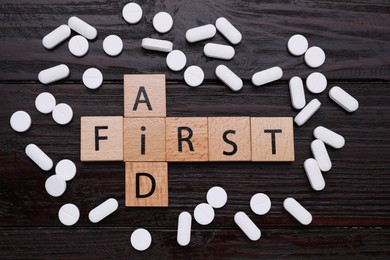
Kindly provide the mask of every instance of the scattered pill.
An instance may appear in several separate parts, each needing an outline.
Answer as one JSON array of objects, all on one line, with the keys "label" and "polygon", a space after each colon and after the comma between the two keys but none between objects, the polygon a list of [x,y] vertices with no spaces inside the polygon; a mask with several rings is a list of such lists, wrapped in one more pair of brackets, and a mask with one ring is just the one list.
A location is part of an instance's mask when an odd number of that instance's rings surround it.
[{"label": "scattered pill", "polygon": [[306,102],[303,84],[302,79],[299,77],[295,76],[289,80],[289,88],[292,106],[296,109],[301,109],[305,106]]},{"label": "scattered pill", "polygon": [[41,71],[38,75],[38,77],[39,81],[43,84],[49,84],[56,81],[63,79],[69,76],[70,72],[69,68],[65,64],[62,64],[55,66]]},{"label": "scattered pill", "polygon": [[326,56],[325,55],[324,51],[320,48],[316,46],[312,47],[310,47],[306,52],[304,58],[305,62],[309,67],[313,68],[317,68],[321,66],[325,61]]},{"label": "scattered pill", "polygon": [[189,29],[186,33],[186,40],[191,43],[201,41],[212,38],[214,37],[216,33],[216,29],[214,25],[210,24],[206,24],[208,25],[205,25]]},{"label": "scattered pill", "polygon": [[83,73],[82,80],[84,85],[89,89],[96,89],[100,87],[102,85],[103,81],[103,76],[101,72],[96,68],[89,68]]},{"label": "scattered pill", "polygon": [[80,35],[74,35],[70,40],[68,44],[69,51],[75,56],[77,57],[81,57],[85,55],[88,51],[89,49],[89,45],[88,40],[84,37]]},{"label": "scattered pill", "polygon": [[332,166],[332,164],[329,155],[325,146],[324,142],[318,139],[312,141],[311,145],[310,145],[312,153],[315,159],[316,160],[321,171],[325,172],[330,170]]},{"label": "scattered pill", "polygon": [[252,82],[255,86],[259,86],[278,80],[283,76],[283,72],[281,68],[279,67],[274,67],[255,73],[252,77]]},{"label": "scattered pill", "polygon": [[359,106],[359,104],[357,100],[344,90],[341,88],[337,86],[334,87],[329,90],[329,96],[330,98],[344,109],[349,112],[353,112],[357,110]]},{"label": "scattered pill", "polygon": [[53,162],[37,145],[33,144],[30,144],[26,146],[25,151],[26,155],[43,170],[46,171],[47,171],[51,170],[53,166]]},{"label": "scattered pill", "polygon": [[192,65],[185,70],[184,75],[184,79],[187,85],[191,86],[192,87],[197,87],[203,83],[204,77],[204,73],[202,69],[198,66]]},{"label": "scattered pill", "polygon": [[226,85],[232,90],[235,91],[239,91],[243,86],[243,81],[233,72],[226,66],[224,65],[218,65],[215,71],[216,76]]},{"label": "scattered pill", "polygon": [[325,181],[323,177],[322,173],[316,160],[312,158],[310,158],[304,161],[304,168],[311,186],[313,190],[320,191],[324,189],[325,187]]},{"label": "scattered pill", "polygon": [[156,31],[157,31],[160,33],[166,33],[172,28],[173,24],[173,20],[171,16],[171,15],[166,12],[160,12],[156,14],[153,19],[153,25]]},{"label": "scattered pill", "polygon": [[186,212],[182,212],[179,216],[178,221],[177,240],[178,244],[182,246],[184,246],[188,245],[191,239],[191,233],[192,217],[190,213]]},{"label": "scattered pill", "polygon": [[45,184],[45,188],[47,192],[47,193],[53,197],[58,197],[62,195],[65,191],[67,186],[65,180],[59,176],[55,175],[51,175],[46,181]]},{"label": "scattered pill", "polygon": [[169,41],[156,39],[150,38],[144,38],[142,41],[142,46],[144,49],[157,51],[164,52],[171,52],[173,48],[173,43]]},{"label": "scattered pill", "polygon": [[103,48],[105,53],[110,56],[116,56],[120,54],[122,52],[123,48],[123,43],[121,39],[121,38],[116,35],[110,35],[106,37],[103,42]]},{"label": "scattered pill", "polygon": [[201,225],[206,225],[210,224],[213,220],[215,215],[214,210],[209,204],[205,203],[201,203],[196,206],[194,212],[194,217],[198,224],[199,223]]},{"label": "scattered pill", "polygon": [[225,18],[223,17],[221,17],[216,20],[216,25],[215,25],[217,29],[227,40],[233,44],[237,44],[241,42],[242,36],[240,32]]},{"label": "scattered pill", "polygon": [[148,249],[151,244],[152,240],[150,233],[146,229],[140,228],[134,231],[131,236],[130,241],[133,248],[139,251],[143,251],[147,249]]},{"label": "scattered pill", "polygon": [[60,209],[58,213],[59,221],[60,219],[61,223],[67,226],[71,226],[75,224],[76,224],[79,219],[80,215],[80,212],[77,206],[73,204],[69,203],[64,205],[60,208]]},{"label": "scattered pill", "polygon": [[116,199],[112,198],[111,198],[109,199],[108,199],[96,207],[89,212],[89,220],[93,223],[97,223],[99,222],[114,212],[118,209],[118,203]]},{"label": "scattered pill", "polygon": [[142,13],[142,8],[136,3],[129,3],[125,5],[122,11],[123,18],[124,18],[127,23],[131,24],[135,24],[139,22],[141,20],[143,12]]},{"label": "scattered pill", "polygon": [[246,213],[242,212],[237,212],[234,217],[234,221],[247,236],[250,240],[255,241],[259,240],[261,236],[261,232],[260,230],[252,220],[248,217]]},{"label": "scattered pill", "polygon": [[95,39],[97,35],[97,31],[94,27],[77,17],[73,16],[74,17],[70,17],[68,21],[68,26],[73,30],[83,36],[89,40],[91,40]]},{"label": "scattered pill", "polygon": [[30,115],[27,112],[23,111],[18,111],[13,113],[10,119],[10,124],[13,130],[17,132],[24,132],[28,130],[31,126],[31,122],[32,122]]},{"label": "scattered pill", "polygon": [[179,71],[183,69],[185,67],[186,63],[187,60],[185,55],[182,51],[178,50],[173,50],[167,55],[166,60],[167,65],[171,70],[175,71]]},{"label": "scattered pill", "polygon": [[319,99],[313,99],[298,113],[294,119],[294,122],[299,126],[300,126],[306,123],[308,119],[310,119],[319,108],[320,108],[321,104],[318,100]]},{"label": "scattered pill", "polygon": [[297,220],[303,225],[309,225],[312,221],[312,215],[297,201],[293,198],[286,198],[284,201],[283,205],[286,210],[287,211]]},{"label": "scattered pill", "polygon": [[55,173],[66,181],[73,179],[77,171],[76,165],[70,160],[68,159],[64,159],[57,163],[57,164],[55,168]]},{"label": "scattered pill", "polygon": [[234,48],[228,45],[219,44],[211,43],[207,43],[204,47],[203,51],[206,57],[226,60],[230,60],[234,57],[235,53],[235,52]]},{"label": "scattered pill", "polygon": [[43,46],[47,49],[51,49],[53,48],[65,40],[71,35],[71,31],[68,25],[61,25],[55,29],[45,36],[42,40],[42,42]]},{"label": "scattered pill", "polygon": [[345,143],[345,141],[344,137],[337,133],[329,129],[322,126],[318,126],[320,127],[315,128],[313,132],[314,137],[321,140],[326,144],[334,148],[339,149],[343,147]]},{"label": "scattered pill", "polygon": [[291,37],[290,38],[287,45],[288,50],[292,55],[297,56],[303,55],[307,50],[308,48],[308,42],[306,38],[302,35],[298,34],[296,34]]},{"label": "scattered pill", "polygon": [[226,204],[227,200],[227,195],[226,191],[222,188],[217,186],[210,188],[209,190],[206,197],[208,204],[214,208],[221,208]]},{"label": "scattered pill", "polygon": [[39,94],[36,99],[35,102],[36,109],[40,112],[44,114],[48,114],[51,113],[56,105],[56,101],[55,97],[51,94],[47,92],[42,92],[44,93]]},{"label": "scattered pill", "polygon": [[271,201],[269,197],[266,194],[262,193],[258,193],[254,195],[253,195],[250,201],[250,206],[253,212],[258,215],[264,215],[269,212],[269,211],[271,207]]},{"label": "scattered pill", "polygon": [[322,92],[326,89],[327,85],[327,80],[325,76],[322,73],[316,72],[312,73],[311,73],[306,80],[306,85],[309,91],[315,94],[321,93]]},{"label": "scattered pill", "polygon": [[72,119],[73,117],[73,112],[72,108],[68,105],[64,103],[60,103],[54,107],[52,114],[52,116],[54,120],[57,124],[64,125],[68,124]]}]

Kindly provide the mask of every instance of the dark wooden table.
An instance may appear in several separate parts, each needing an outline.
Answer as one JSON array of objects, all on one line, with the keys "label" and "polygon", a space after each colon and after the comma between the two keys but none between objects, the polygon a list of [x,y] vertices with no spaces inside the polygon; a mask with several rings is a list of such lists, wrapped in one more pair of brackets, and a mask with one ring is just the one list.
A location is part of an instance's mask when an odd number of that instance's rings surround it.
[{"label": "dark wooden table", "polygon": [[[384,1],[256,1],[224,0],[202,1],[139,1],[145,14],[137,25],[128,25],[120,14],[127,1],[94,1],[2,0],[0,6],[0,235],[0,259],[29,258],[39,259],[176,258],[299,258],[390,258],[390,144],[389,140],[390,88],[390,2]],[[287,80],[296,75],[305,78],[315,70],[327,75],[329,83],[326,91],[315,96],[306,91],[306,99],[318,98],[322,103],[320,110],[304,126],[294,127],[296,160],[292,163],[257,163],[245,162],[215,163],[169,163],[169,208],[124,208],[124,162],[81,163],[79,159],[80,116],[123,115],[123,74],[140,73],[164,73],[167,77],[167,116],[294,116],[298,113],[291,107]],[[236,55],[232,61],[222,61],[206,58],[202,53],[204,42],[192,44],[185,42],[186,29],[213,22],[220,16],[226,16],[243,34],[243,41],[235,47]],[[320,124],[334,130],[345,136],[346,145],[339,150],[328,148],[333,164],[331,171],[325,174],[326,188],[319,193],[312,190],[303,169],[303,161],[311,156],[309,145],[313,139],[312,130]],[[71,15],[77,15],[97,28],[99,37],[91,43],[89,52],[83,59],[70,55],[66,42],[49,52],[41,44],[42,37],[60,24],[65,24]],[[197,203],[204,202],[207,190],[216,185],[224,187],[229,195],[227,206],[217,210],[215,220],[208,226],[193,225],[191,243],[185,248],[176,243],[177,217],[182,210],[192,212]],[[64,195],[58,198],[49,197],[44,188],[44,181],[55,171],[43,172],[25,155],[24,150],[28,143],[36,143],[56,162],[67,157],[77,163],[78,171]],[[141,40],[144,36],[172,40],[174,47],[187,53],[188,65],[195,64],[204,68],[206,79],[201,87],[195,89],[184,85],[183,72],[170,72],[165,63],[165,54],[141,49]],[[286,50],[287,39],[295,33],[301,33],[308,38],[310,46],[318,45],[328,54],[325,64],[317,70],[308,68],[303,62],[303,57],[293,57]],[[49,115],[40,114],[34,107],[35,96],[44,91],[49,91],[61,102],[69,103],[74,109],[74,120],[67,126],[58,126]],[[360,108],[352,114],[346,112],[329,99],[327,92],[334,85],[339,85],[359,100]],[[244,80],[244,88],[238,93],[233,93],[215,78],[214,71],[217,64],[226,64]],[[283,200],[289,196],[296,198],[313,214],[313,223],[302,227],[282,207]],[[70,67],[71,77],[46,87],[38,82],[38,71],[64,62]],[[109,196],[118,199],[120,206],[117,212],[98,224],[89,223],[88,212]],[[236,211],[245,211],[262,230],[262,238],[255,242],[250,241],[234,223],[233,218]],[[285,71],[282,80],[257,89],[249,82],[253,72],[279,65]],[[132,231],[140,227],[148,228],[154,240],[146,252],[136,252],[128,242]],[[58,210],[63,204],[71,202],[79,206],[81,213],[80,221],[73,227],[64,227],[57,218]],[[17,110],[29,111],[34,123],[29,131],[21,134],[14,132],[9,125],[9,117]],[[84,70],[93,65],[104,73],[104,85],[98,90],[88,90],[82,85],[81,76]],[[270,212],[264,216],[257,216],[249,209],[249,199],[259,191],[269,195],[273,203]],[[118,34],[124,41],[124,51],[116,58],[109,57],[102,51],[102,41],[108,34]],[[173,15],[175,27],[168,33],[160,36],[152,27],[153,15],[164,10]],[[227,43],[218,33],[212,42]]]}]

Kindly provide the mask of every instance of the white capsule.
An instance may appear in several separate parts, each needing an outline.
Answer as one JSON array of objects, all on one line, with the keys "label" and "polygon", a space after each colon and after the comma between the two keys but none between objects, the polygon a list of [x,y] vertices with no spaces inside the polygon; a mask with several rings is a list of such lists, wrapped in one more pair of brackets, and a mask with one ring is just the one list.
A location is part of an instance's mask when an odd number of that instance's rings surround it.
[{"label": "white capsule", "polygon": [[56,101],[55,97],[51,94],[47,92],[42,92],[44,93],[39,94],[36,99],[35,101],[35,105],[38,111],[44,114],[48,114],[51,113],[56,105]]},{"label": "white capsule", "polygon": [[255,73],[252,77],[252,82],[255,86],[259,86],[278,80],[283,76],[283,72],[281,68],[279,67],[274,67]]},{"label": "white capsule", "polygon": [[321,66],[325,61],[326,57],[324,51],[320,48],[316,46],[312,47],[310,47],[305,53],[304,59],[306,64],[310,67],[313,68],[317,68]]},{"label": "white capsule", "polygon": [[187,68],[184,73],[184,79],[187,84],[192,87],[197,87],[202,84],[202,83],[204,79],[204,73],[202,69],[198,66],[192,65]]},{"label": "white capsule", "polygon": [[194,217],[198,224],[199,223],[201,225],[206,225],[210,224],[213,220],[215,215],[214,210],[209,204],[205,203],[201,203],[196,206],[194,212]]},{"label": "white capsule", "polygon": [[287,47],[290,53],[295,56],[299,56],[302,55],[307,51],[308,47],[308,42],[306,38],[302,35],[298,34],[296,34],[291,37],[290,38],[288,42]]},{"label": "white capsule", "polygon": [[303,84],[302,79],[299,77],[295,76],[289,80],[289,88],[292,106],[296,109],[301,109],[305,106],[306,102]]},{"label": "white capsule", "polygon": [[146,38],[142,39],[142,46],[144,49],[156,51],[165,52],[171,52],[173,48],[173,43],[169,41],[156,39],[150,38]]},{"label": "white capsule", "polygon": [[235,91],[239,91],[243,86],[243,81],[233,72],[226,66],[224,65],[218,65],[215,71],[216,76],[226,85],[232,90]]},{"label": "white capsule", "polygon": [[286,210],[287,211],[297,220],[303,225],[309,225],[312,221],[312,215],[297,201],[293,198],[286,198],[284,201],[283,205]]},{"label": "white capsule", "polygon": [[102,85],[103,81],[103,74],[96,68],[89,68],[83,73],[82,80],[84,85],[89,89],[96,89],[100,87]]},{"label": "white capsule", "polygon": [[169,68],[174,71],[179,71],[183,69],[185,67],[186,63],[187,60],[185,55],[182,51],[178,50],[173,50],[167,55],[166,59],[166,63]]},{"label": "white capsule", "polygon": [[324,142],[318,139],[312,141],[311,145],[310,145],[312,153],[315,159],[316,160],[321,171],[325,172],[330,170],[332,166],[332,164],[329,155],[325,146]]},{"label": "white capsule", "polygon": [[77,57],[81,57],[85,55],[88,51],[89,49],[89,45],[88,40],[84,37],[80,35],[74,35],[70,40],[68,44],[69,51],[75,56]]},{"label": "white capsule", "polygon": [[45,184],[45,188],[48,194],[52,196],[53,197],[58,197],[62,195],[66,190],[67,184],[66,186],[66,182],[64,179],[57,175],[52,175],[46,180]]},{"label": "white capsule", "polygon": [[271,201],[269,197],[266,194],[262,193],[258,193],[254,195],[253,195],[250,201],[250,207],[255,214],[260,215],[264,215],[269,212],[269,211],[271,207]]},{"label": "white capsule", "polygon": [[142,13],[142,8],[136,3],[129,3],[125,5],[122,11],[123,18],[124,18],[127,23],[131,24],[135,24],[137,23],[141,20],[143,12]]},{"label": "white capsule", "polygon": [[123,43],[120,37],[116,35],[110,35],[106,37],[103,42],[103,49],[106,54],[113,57],[118,55],[122,52],[123,48]]},{"label": "white capsule", "polygon": [[71,160],[67,159],[64,159],[57,163],[57,164],[55,168],[55,173],[66,181],[73,179],[76,174],[77,170],[76,166]]},{"label": "white capsule", "polygon": [[316,160],[312,158],[310,158],[304,161],[304,168],[311,186],[313,190],[320,191],[324,189],[325,187],[325,181],[323,177],[322,173]]},{"label": "white capsule", "polygon": [[343,147],[345,143],[345,141],[344,137],[337,133],[329,129],[322,126],[318,126],[320,127],[315,128],[313,132],[314,137],[321,140],[326,144],[334,148],[339,149]]},{"label": "white capsule", "polygon": [[80,215],[80,212],[77,206],[73,204],[69,203],[64,205],[60,208],[60,209],[58,213],[59,221],[60,219],[61,223],[67,226],[71,226],[75,224],[76,224],[79,219]]},{"label": "white capsule", "polygon": [[27,112],[23,111],[18,111],[14,113],[13,114],[10,119],[10,124],[13,130],[17,132],[24,132],[28,130],[31,126],[31,122],[32,122],[30,115]]},{"label": "white capsule", "polygon": [[143,251],[149,248],[151,244],[152,240],[152,238],[148,230],[141,228],[137,228],[132,234],[130,240],[131,244],[133,247],[135,249],[139,251]]},{"label": "white capsule", "polygon": [[223,188],[216,186],[214,187],[213,187],[207,192],[206,199],[209,205],[213,207],[214,208],[221,208],[226,204],[227,200],[227,195],[226,191]]},{"label": "white capsule", "polygon": [[153,26],[157,32],[162,33],[166,33],[171,29],[173,25],[173,21],[172,17],[169,13],[165,12],[160,12],[156,14],[153,19]]},{"label": "white capsule", "polygon": [[26,155],[43,170],[45,171],[49,171],[53,166],[53,162],[39,147],[34,144],[30,144],[26,146],[25,151]]},{"label": "white capsule", "polygon": [[261,236],[261,232],[260,230],[250,218],[243,212],[237,212],[234,217],[234,221],[247,236],[250,240],[255,241],[259,240]]},{"label": "white capsule", "polygon": [[359,106],[359,104],[357,100],[344,90],[341,88],[337,86],[334,87],[329,90],[329,96],[330,98],[344,109],[349,112],[353,112],[357,110]]},{"label": "white capsule", "polygon": [[191,233],[192,217],[190,213],[186,212],[182,212],[179,216],[178,221],[177,237],[177,241],[179,245],[184,246],[188,245],[191,239]]},{"label": "white capsule", "polygon": [[62,64],[40,71],[40,74],[39,72],[38,77],[39,81],[43,84],[49,84],[56,81],[63,79],[69,76],[70,72],[69,68],[65,64]]},{"label": "white capsule", "polygon": [[77,17],[73,16],[74,17],[70,17],[68,21],[68,26],[73,30],[83,36],[89,40],[91,40],[95,39],[97,35],[97,31],[94,27]]},{"label": "white capsule", "polygon": [[242,36],[240,32],[225,18],[223,17],[221,17],[216,20],[216,25],[215,25],[218,31],[229,41],[233,44],[237,44],[241,42]]},{"label": "white capsule", "polygon": [[214,25],[210,24],[206,24],[208,25],[205,25],[189,29],[186,33],[186,40],[191,43],[201,41],[212,38],[214,37],[216,33],[216,29]]},{"label": "white capsule", "polygon": [[320,108],[321,104],[318,100],[319,99],[313,99],[298,113],[294,119],[294,122],[299,126],[300,126],[306,123],[308,119],[310,119],[313,114]]},{"label": "white capsule", "polygon": [[234,48],[228,45],[219,44],[211,43],[207,43],[204,47],[203,51],[206,57],[220,59],[229,60],[233,58],[235,54],[235,52]]},{"label": "white capsule", "polygon": [[53,48],[65,40],[71,35],[71,31],[68,25],[61,25],[55,29],[45,36],[42,40],[42,42],[43,46],[47,49],[51,49]]},{"label": "white capsule", "polygon": [[89,212],[89,220],[93,223],[97,223],[99,222],[114,212],[118,209],[118,203],[116,199],[112,198],[111,198],[109,199],[108,199],[96,207]]},{"label": "white capsule", "polygon": [[73,117],[73,112],[72,108],[68,105],[64,103],[59,103],[61,104],[56,105],[53,110],[52,113],[53,120],[58,124],[63,125],[69,124]]}]

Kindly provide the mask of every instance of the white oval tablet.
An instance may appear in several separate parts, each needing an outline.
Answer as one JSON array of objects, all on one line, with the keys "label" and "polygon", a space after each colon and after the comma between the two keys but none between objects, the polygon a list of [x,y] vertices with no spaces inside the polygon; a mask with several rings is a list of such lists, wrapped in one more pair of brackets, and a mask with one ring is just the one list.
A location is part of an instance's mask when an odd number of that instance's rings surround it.
[{"label": "white oval tablet", "polygon": [[286,198],[284,201],[283,205],[286,210],[287,211],[297,220],[303,225],[309,225],[312,221],[312,215],[298,202],[293,198]]},{"label": "white oval tablet", "polygon": [[243,81],[232,71],[226,66],[224,65],[218,65],[215,71],[216,76],[227,86],[232,90],[235,91],[239,91],[243,86]]},{"label": "white oval tablet", "polygon": [[321,104],[318,100],[319,99],[313,99],[295,116],[294,121],[298,126],[300,126],[307,122],[314,114],[319,108],[320,108]]},{"label": "white oval tablet", "polygon": [[88,51],[89,49],[89,45],[88,40],[84,37],[80,35],[74,35],[70,40],[68,44],[69,51],[75,56],[77,57],[81,57],[85,55]]},{"label": "white oval tablet", "polygon": [[106,54],[110,56],[116,56],[120,54],[122,52],[123,48],[123,43],[121,39],[121,38],[116,35],[110,35],[106,37],[103,42],[103,48]]},{"label": "white oval tablet", "polygon": [[73,16],[74,17],[70,17],[68,21],[68,26],[73,30],[83,36],[89,40],[91,40],[95,39],[97,35],[97,31],[94,27],[77,17]]},{"label": "white oval tablet", "polygon": [[320,127],[315,128],[313,132],[314,137],[321,140],[326,144],[334,148],[339,149],[343,147],[345,143],[345,141],[344,137],[337,133],[329,129],[322,126],[318,126]]},{"label": "white oval tablet", "polygon": [[306,52],[304,58],[305,62],[309,67],[313,68],[317,68],[321,66],[325,61],[326,57],[324,51],[320,48],[316,46],[312,47],[310,47]]},{"label": "white oval tablet", "polygon": [[316,72],[312,73],[311,73],[306,80],[306,85],[309,91],[315,94],[321,93],[322,92],[326,89],[327,85],[327,80],[325,76],[322,73]]},{"label": "white oval tablet", "polygon": [[119,205],[116,199],[112,198],[108,199],[96,207],[89,212],[89,220],[93,223],[97,223],[99,222],[117,210]]},{"label": "white oval tablet", "polygon": [[337,86],[334,87],[329,90],[329,96],[330,98],[344,109],[349,112],[353,112],[357,110],[359,106],[359,104],[357,100],[344,90],[341,88]]},{"label": "white oval tablet", "polygon": [[230,42],[235,45],[236,44],[237,44],[241,41],[242,37],[241,33],[225,18],[223,17],[221,17],[216,20],[216,25],[215,25],[218,31]]},{"label": "white oval tablet", "polygon": [[304,168],[309,181],[312,188],[316,191],[320,191],[324,189],[325,187],[325,181],[324,179],[321,171],[316,160],[312,158],[310,158],[304,161]]},{"label": "white oval tablet", "polygon": [[156,39],[150,38],[146,38],[142,39],[142,46],[144,49],[156,51],[165,52],[171,52],[173,48],[173,43],[169,41]]},{"label": "white oval tablet", "polygon": [[131,24],[135,24],[139,22],[141,20],[143,12],[142,13],[142,8],[136,3],[129,3],[125,5],[122,11],[123,18],[124,18],[127,23]]},{"label": "white oval tablet", "polygon": [[96,89],[100,87],[102,85],[103,81],[103,76],[101,72],[96,68],[89,68],[83,73],[82,80],[84,85],[89,89]]},{"label": "white oval tablet", "polygon": [[325,172],[330,170],[332,166],[332,164],[329,155],[325,146],[324,142],[318,139],[312,141],[311,145],[310,145],[312,153],[315,159],[316,160],[321,171]]},{"label": "white oval tablet", "polygon": [[77,170],[76,166],[71,160],[67,159],[64,159],[57,163],[57,164],[55,168],[55,173],[66,181],[73,179],[76,174]]},{"label": "white oval tablet", "polygon": [[185,67],[186,63],[187,60],[185,55],[182,51],[178,50],[173,50],[167,55],[166,60],[167,65],[171,70],[175,71],[179,71],[183,69]]},{"label": "white oval tablet", "polygon": [[75,224],[76,224],[79,219],[80,215],[80,212],[77,206],[73,204],[69,203],[64,205],[60,208],[60,209],[58,213],[59,221],[60,219],[61,223],[67,226],[71,226]]},{"label": "white oval tablet", "polygon": [[160,12],[156,14],[153,19],[153,25],[156,31],[157,31],[160,33],[165,33],[169,31],[172,28],[173,24],[173,20],[171,16],[171,15],[166,12]]},{"label": "white oval tablet", "polygon": [[191,239],[191,234],[192,218],[191,214],[187,212],[182,212],[179,216],[178,221],[177,240],[178,244],[182,246],[184,246],[188,245]]},{"label": "white oval tablet", "polygon": [[216,33],[216,29],[214,25],[210,24],[206,24],[208,25],[205,25],[189,29],[186,33],[186,40],[191,43],[192,43],[204,40],[209,39],[214,37]]},{"label": "white oval tablet", "polygon": [[30,144],[26,146],[25,151],[26,155],[43,170],[45,171],[49,171],[53,166],[53,162],[50,157],[49,157],[36,145],[34,144]]},{"label": "white oval tablet", "polygon": [[201,225],[206,225],[210,224],[213,220],[215,215],[214,210],[209,204],[205,203],[201,203],[196,206],[194,212],[194,217],[198,224],[199,223]]},{"label": "white oval tablet", "polygon": [[269,197],[266,194],[262,193],[258,193],[254,195],[253,195],[250,201],[250,206],[253,212],[258,215],[264,215],[269,212],[269,211],[271,207],[271,201]]},{"label": "white oval tablet", "polygon": [[208,204],[214,208],[221,208],[226,204],[227,200],[227,195],[226,191],[223,188],[216,186],[208,190],[206,197]]},{"label": "white oval tablet", "polygon": [[230,60],[234,57],[235,53],[235,52],[234,48],[228,45],[219,44],[211,43],[207,43],[204,47],[203,51],[206,57],[226,60]]},{"label": "white oval tablet", "polygon": [[67,186],[65,180],[59,176],[55,175],[51,175],[46,181],[45,184],[45,188],[47,192],[47,193],[53,197],[58,197],[62,195],[65,191]]},{"label": "white oval tablet", "polygon": [[261,236],[261,232],[260,230],[250,218],[243,212],[237,212],[234,217],[234,221],[247,236],[250,240],[255,241],[259,240]]},{"label": "white oval tablet", "polygon": [[150,233],[146,229],[140,228],[138,229],[136,229],[132,234],[130,240],[131,244],[134,248],[135,249],[139,251],[143,251],[147,249],[148,249],[151,244],[152,240]]},{"label": "white oval tablet", "polygon": [[55,122],[61,125],[65,125],[69,123],[72,120],[73,116],[73,112],[72,108],[68,105],[64,103],[59,103],[61,104],[56,105],[53,110],[52,112],[52,116]]},{"label": "white oval tablet", "polygon": [[18,111],[13,113],[10,119],[10,124],[13,130],[17,132],[24,132],[28,130],[31,126],[31,122],[32,122],[30,115],[27,112],[23,111]]},{"label": "white oval tablet", "polygon": [[36,109],[40,112],[44,114],[48,114],[51,113],[56,105],[56,101],[55,97],[51,94],[47,92],[42,92],[44,93],[39,94],[36,99],[35,102]]},{"label": "white oval tablet", "polygon": [[278,80],[283,77],[283,72],[281,68],[279,67],[274,67],[255,73],[252,77],[252,82],[255,86],[259,86]]},{"label": "white oval tablet", "polygon": [[302,35],[298,34],[296,34],[291,37],[290,38],[287,44],[288,51],[293,55],[295,56],[299,56],[304,54],[307,51],[308,47],[308,42],[306,38]]},{"label": "white oval tablet", "polygon": [[184,79],[187,85],[191,86],[192,87],[197,87],[203,83],[204,77],[204,73],[202,69],[198,66],[192,65],[185,70],[184,75]]},{"label": "white oval tablet", "polygon": [[301,109],[305,106],[306,102],[303,84],[302,79],[299,77],[295,76],[289,80],[289,88],[292,106],[296,109]]},{"label": "white oval tablet", "polygon": [[43,84],[49,84],[56,81],[63,79],[69,76],[70,72],[69,68],[65,64],[61,64],[41,71],[40,72],[38,75],[38,77],[39,81]]},{"label": "white oval tablet", "polygon": [[42,43],[45,48],[47,49],[51,49],[53,48],[65,40],[71,35],[71,31],[68,25],[61,25],[48,34],[42,39]]}]

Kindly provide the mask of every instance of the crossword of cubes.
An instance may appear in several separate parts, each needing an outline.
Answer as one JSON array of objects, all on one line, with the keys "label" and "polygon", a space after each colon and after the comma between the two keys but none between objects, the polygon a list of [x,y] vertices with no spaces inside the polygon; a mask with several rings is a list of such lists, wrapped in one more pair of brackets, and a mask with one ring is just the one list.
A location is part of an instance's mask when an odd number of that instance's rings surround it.
[{"label": "crossword of cubes", "polygon": [[81,161],[124,161],[126,174],[125,200],[128,207],[168,207],[168,169],[167,162],[246,161],[260,162],[271,161],[294,161],[294,146],[293,121],[291,117],[166,117],[166,91],[165,74],[136,74],[132,75],[124,75],[124,116],[81,117]]}]

